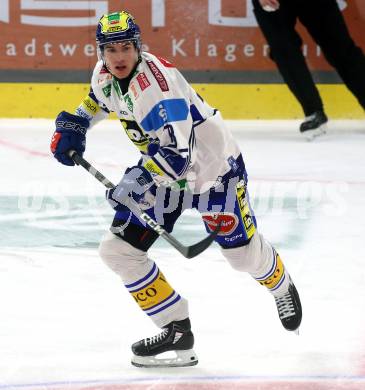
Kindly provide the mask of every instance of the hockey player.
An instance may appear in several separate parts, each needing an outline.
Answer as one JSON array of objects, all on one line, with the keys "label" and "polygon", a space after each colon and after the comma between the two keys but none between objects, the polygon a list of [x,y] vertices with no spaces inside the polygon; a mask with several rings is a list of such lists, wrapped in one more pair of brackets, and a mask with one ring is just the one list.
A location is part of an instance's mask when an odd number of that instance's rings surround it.
[{"label": "hockey player", "polygon": [[[74,113],[61,112],[56,119],[56,129],[51,142],[51,149],[56,159],[63,164],[73,166],[73,162],[67,155],[67,151],[73,149],[82,155],[88,130],[111,111],[117,114],[126,133],[142,154],[139,163],[127,169],[118,185],[105,195],[116,212],[110,231],[105,234],[99,248],[101,259],[120,276],[125,286],[140,307],[162,331],[158,335],[141,340],[132,345],[133,356],[132,363],[137,366],[188,366],[197,364],[198,360],[193,350],[194,340],[189,317],[187,300],[174,290],[147,251],[159,236],[135,216],[122,204],[126,197],[132,197],[147,214],[156,219],[163,217],[163,226],[168,232],[172,231],[174,224],[185,208],[196,208],[201,214],[207,230],[212,230],[218,223],[223,222],[221,230],[216,239],[224,256],[233,268],[242,272],[247,272],[273,295],[282,325],[289,331],[296,331],[301,323],[302,313],[299,296],[289,274],[276,250],[259,234],[246,188],[247,176],[242,156],[234,139],[226,128],[219,111],[211,107],[195,92],[176,68],[168,61],[141,50],[140,30],[133,17],[124,11],[102,16],[97,27],[96,37],[99,59],[93,73],[90,92]],[[176,358],[163,359],[158,356],[165,351],[176,351]]]}]

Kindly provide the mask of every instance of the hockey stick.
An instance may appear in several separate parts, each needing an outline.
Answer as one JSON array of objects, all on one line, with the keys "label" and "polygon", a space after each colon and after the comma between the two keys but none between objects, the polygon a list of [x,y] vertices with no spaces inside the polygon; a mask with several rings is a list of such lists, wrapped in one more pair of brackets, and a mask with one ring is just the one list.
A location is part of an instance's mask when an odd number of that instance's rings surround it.
[{"label": "hockey stick", "polygon": [[[216,227],[214,231],[210,233],[207,237],[195,244],[190,246],[185,246],[182,244],[166,231],[146,213],[139,209],[136,203],[129,197],[123,204],[130,209],[133,213],[135,215],[147,223],[149,227],[171,244],[175,248],[186,258],[193,258],[201,253],[213,242],[220,230],[221,224]],[[66,152],[70,158],[78,165],[82,166],[86,170],[106,187],[109,188],[113,188],[116,186],[110,181],[87,161],[73,150]]]}]

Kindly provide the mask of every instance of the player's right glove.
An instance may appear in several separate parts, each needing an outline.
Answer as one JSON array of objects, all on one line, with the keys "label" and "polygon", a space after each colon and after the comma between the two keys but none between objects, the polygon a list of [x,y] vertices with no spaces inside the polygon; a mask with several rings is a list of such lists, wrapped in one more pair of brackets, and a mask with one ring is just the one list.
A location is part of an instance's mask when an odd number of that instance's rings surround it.
[{"label": "player's right glove", "polygon": [[51,150],[55,158],[61,163],[65,165],[71,166],[75,165],[74,161],[69,157],[67,156],[66,152],[72,149],[76,151],[81,157],[85,151],[86,137],[86,133],[90,124],[88,119],[86,118],[71,114],[63,110],[56,119],[56,129],[53,135],[51,143]]},{"label": "player's right glove", "polygon": [[149,171],[142,166],[134,166],[130,168],[127,168],[124,175],[121,180],[115,188],[106,191],[106,198],[114,210],[118,211],[122,211],[125,200],[130,197],[137,203],[142,210],[145,210],[154,206],[155,201],[156,187]]}]

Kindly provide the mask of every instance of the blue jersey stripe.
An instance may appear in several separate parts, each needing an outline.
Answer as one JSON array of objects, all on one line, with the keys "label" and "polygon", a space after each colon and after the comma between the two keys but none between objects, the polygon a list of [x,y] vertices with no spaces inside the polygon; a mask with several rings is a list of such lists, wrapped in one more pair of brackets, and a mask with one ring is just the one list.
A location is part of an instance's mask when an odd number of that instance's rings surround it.
[{"label": "blue jersey stripe", "polygon": [[182,99],[170,99],[162,100],[154,106],[141,122],[141,126],[146,132],[154,130],[156,131],[162,127],[167,123],[180,121],[184,121],[188,118],[189,108],[185,100],[181,98]]}]

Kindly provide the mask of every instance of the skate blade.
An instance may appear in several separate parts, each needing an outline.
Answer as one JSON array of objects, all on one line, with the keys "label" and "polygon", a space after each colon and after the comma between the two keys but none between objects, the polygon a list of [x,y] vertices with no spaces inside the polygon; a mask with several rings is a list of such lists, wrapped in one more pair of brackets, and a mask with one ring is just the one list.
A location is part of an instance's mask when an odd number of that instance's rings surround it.
[{"label": "skate blade", "polygon": [[[198,364],[198,360],[197,356],[193,350],[174,351],[171,351],[154,356],[139,356],[135,355],[132,357],[131,364],[137,367],[144,368],[172,367],[184,367],[193,366]],[[170,355],[172,354],[176,356],[164,357],[168,354]]]},{"label": "skate blade", "polygon": [[312,130],[308,130],[300,134],[309,142],[310,142],[317,138],[326,134],[327,126],[328,125],[324,124],[322,125],[316,129]]}]

